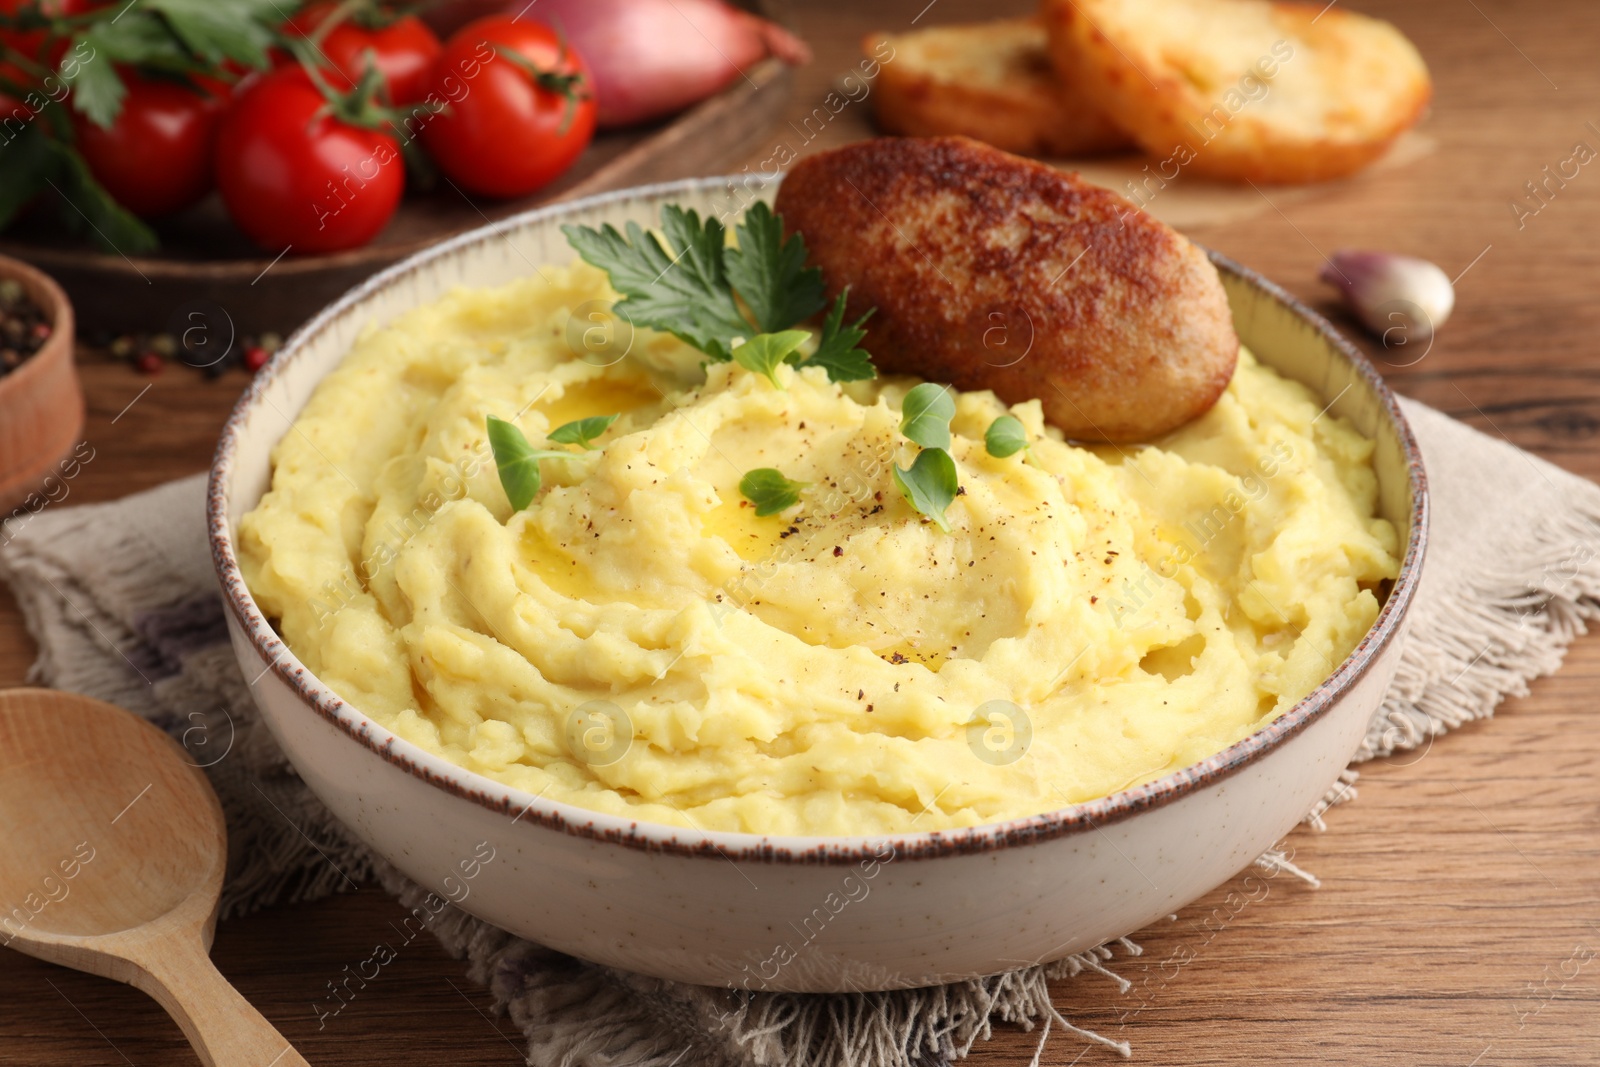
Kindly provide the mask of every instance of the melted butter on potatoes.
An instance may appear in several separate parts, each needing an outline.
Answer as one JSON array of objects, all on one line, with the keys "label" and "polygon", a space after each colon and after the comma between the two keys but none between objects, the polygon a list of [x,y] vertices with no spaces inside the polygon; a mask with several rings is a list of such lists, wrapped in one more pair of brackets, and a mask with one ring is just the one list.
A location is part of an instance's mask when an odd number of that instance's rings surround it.
[{"label": "melted butter on potatoes", "polygon": [[[1371,445],[1310,395],[1242,354],[1234,382],[1210,413],[1147,447],[1084,449],[1044,427],[1036,401],[1007,408],[986,391],[958,394],[952,448],[962,487],[944,533],[905,504],[890,476],[916,453],[897,428],[907,378],[835,385],[818,369],[777,371],[784,388],[730,363],[699,370],[700,355],[672,338],[640,330],[628,358],[605,368],[574,359],[563,338],[571,308],[613,296],[602,273],[579,264],[489,291],[459,291],[362,337],[277,446],[272,488],[240,525],[241,562],[251,590],[299,657],[344,699],[401,736],[474,772],[587,809],[682,826],[767,833],[854,834],[956,827],[1042,812],[1165,775],[1251,734],[1313,689],[1359,641],[1379,612],[1375,589],[1397,572],[1395,531],[1375,513]],[[485,416],[514,419],[536,448],[563,421],[621,412],[597,449],[543,462],[544,490],[527,511],[511,512],[486,441]],[[624,712],[633,732],[602,761],[574,756],[572,715],[593,700]],[[796,508],[761,519],[737,491],[741,476],[762,466],[809,484]],[[1000,699],[1022,708],[1028,727],[999,738],[1026,752],[979,758],[988,734],[970,726],[979,707]],[[983,431],[1008,409],[1027,426],[1030,449],[1002,460],[986,453]]]}]

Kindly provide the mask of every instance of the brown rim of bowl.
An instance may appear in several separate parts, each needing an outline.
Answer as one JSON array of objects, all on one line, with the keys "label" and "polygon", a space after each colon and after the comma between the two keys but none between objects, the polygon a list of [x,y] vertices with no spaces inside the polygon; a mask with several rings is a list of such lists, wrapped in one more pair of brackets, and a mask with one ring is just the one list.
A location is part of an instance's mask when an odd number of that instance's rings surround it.
[{"label": "brown rim of bowl", "polygon": [[1426,475],[1418,446],[1395,396],[1369,361],[1324,319],[1280,287],[1214,251],[1208,254],[1220,271],[1243,279],[1292,311],[1349,362],[1382,403],[1404,452],[1411,503],[1410,529],[1400,571],[1375,623],[1348,657],[1316,689],[1273,722],[1209,758],[1141,786],[1041,814],[951,830],[853,836],[793,836],[701,831],[599,813],[538,797],[457,766],[407,743],[345,703],[303,667],[261,614],[244,583],[234,554],[227,512],[233,460],[242,427],[270,383],[326,325],[371,294],[465,246],[496,238],[514,227],[591,206],[725,188],[742,177],[683,180],[631,188],[541,208],[456,236],[385,270],[350,291],[297,330],[241,396],[223,429],[208,482],[207,519],[213,559],[230,614],[265,664],[317,714],[383,760],[449,794],[531,826],[640,850],[724,861],[846,865],[892,856],[898,860],[986,852],[1093,830],[1190,795],[1234,774],[1316,722],[1362,677],[1395,636],[1416,589],[1426,545],[1429,510]]}]

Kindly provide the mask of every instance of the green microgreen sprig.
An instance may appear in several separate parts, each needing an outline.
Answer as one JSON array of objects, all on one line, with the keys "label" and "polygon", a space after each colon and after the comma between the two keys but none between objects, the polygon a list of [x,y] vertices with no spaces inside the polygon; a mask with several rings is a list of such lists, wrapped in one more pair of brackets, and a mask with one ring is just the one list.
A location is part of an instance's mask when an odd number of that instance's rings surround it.
[{"label": "green microgreen sprig", "polygon": [[1029,446],[1026,430],[1021,421],[1014,416],[1008,414],[997,417],[991,424],[985,434],[986,449],[991,456],[998,458],[1007,458],[1019,452],[1028,450]]},{"label": "green microgreen sprig", "polygon": [[[520,428],[513,423],[491,415],[486,418],[487,434],[496,463],[501,484],[514,511],[521,511],[530,505],[542,488],[541,461],[549,459],[571,459],[581,454],[562,450],[534,449]],[[577,420],[560,425],[547,435],[549,440],[564,443],[576,444],[587,450],[593,448],[593,440],[603,434],[620,415],[613,414]]]},{"label": "green microgreen sprig", "polygon": [[944,512],[959,493],[959,480],[956,465],[949,452],[943,448],[934,447],[921,449],[908,469],[902,470],[896,466],[891,467],[894,482],[908,503],[918,512],[932,519],[946,533],[951,528]]},{"label": "green microgreen sprig", "polygon": [[955,406],[948,387],[932,383],[922,383],[912,388],[902,401],[901,431],[908,439],[922,447],[908,468],[891,467],[896,487],[914,510],[932,519],[947,533],[950,529],[945,512],[960,491],[957,468],[949,451],[952,441],[950,423],[955,413]]},{"label": "green microgreen sprig", "polygon": [[940,448],[948,450],[951,444],[950,423],[955,413],[955,407],[948,387],[932,383],[922,383],[911,389],[902,402],[901,432],[910,440],[926,448]]},{"label": "green microgreen sprig", "polygon": [[602,415],[571,421],[556,428],[547,435],[549,441],[566,444],[576,444],[587,450],[592,450],[596,447],[592,442],[605,433],[621,414]]},{"label": "green microgreen sprig", "polygon": [[755,506],[757,516],[766,517],[781,512],[799,502],[800,493],[809,483],[791,480],[774,468],[760,468],[749,471],[740,479],[739,492]]}]

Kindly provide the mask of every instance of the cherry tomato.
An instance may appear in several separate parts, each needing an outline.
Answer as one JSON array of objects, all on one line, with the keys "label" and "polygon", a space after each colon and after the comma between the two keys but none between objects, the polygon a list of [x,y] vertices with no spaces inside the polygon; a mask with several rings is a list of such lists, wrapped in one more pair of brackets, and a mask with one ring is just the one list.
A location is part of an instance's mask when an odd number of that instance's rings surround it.
[{"label": "cherry tomato", "polygon": [[[369,49],[388,90],[390,102],[397,106],[418,102],[426,95],[433,66],[443,46],[433,31],[414,15],[404,15],[381,27],[367,28],[356,18],[345,18],[332,29],[320,44],[321,53],[343,76],[345,83],[339,88],[354,88],[365,71]],[[307,38],[338,5],[334,3],[318,3],[297,14],[285,26],[286,32]]]},{"label": "cherry tomato", "polygon": [[119,114],[109,129],[103,128],[75,110],[71,112],[77,145],[94,176],[118,203],[139,216],[155,217],[181,210],[202,198],[212,188],[212,149],[225,98],[174,81],[144,77],[127,68],[118,70],[127,89]]},{"label": "cherry tomato", "polygon": [[422,140],[441,171],[467,190],[488,196],[509,198],[525,195],[543,186],[568,169],[594,136],[596,108],[589,71],[549,25],[507,16],[488,16],[468,24],[449,39],[434,69],[432,92],[447,108],[420,122]]},{"label": "cherry tomato", "polygon": [[364,245],[379,233],[394,214],[404,187],[404,167],[397,143],[388,133],[356,126],[339,118],[303,70],[292,66],[271,72],[245,87],[223,118],[216,140],[215,163],[217,184],[234,223],[265,250],[304,253],[332,252]]}]

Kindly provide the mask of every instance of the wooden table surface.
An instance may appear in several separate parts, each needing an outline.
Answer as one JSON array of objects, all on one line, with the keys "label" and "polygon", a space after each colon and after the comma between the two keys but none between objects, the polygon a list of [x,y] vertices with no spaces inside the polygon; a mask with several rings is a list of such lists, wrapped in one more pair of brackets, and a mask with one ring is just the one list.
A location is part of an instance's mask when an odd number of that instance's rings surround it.
[{"label": "wooden table surface", "polygon": [[[1334,1063],[1471,1065],[1600,1063],[1600,739],[1593,706],[1600,683],[1600,639],[1579,639],[1562,670],[1488,720],[1441,739],[1429,750],[1365,768],[1358,800],[1331,813],[1328,832],[1294,834],[1295,861],[1322,878],[1319,891],[1279,876],[1264,899],[1230,908],[1224,888],[1142,935],[1145,955],[1112,965],[1134,984],[1127,994],[1092,973],[1058,987],[1057,1004],[1073,1021],[1130,1042],[1148,1064]],[[1392,19],[1417,43],[1436,77],[1436,105],[1422,128],[1437,148],[1415,162],[1296,198],[1280,198],[1248,219],[1191,233],[1318,303],[1328,294],[1315,280],[1324,253],[1344,245],[1422,254],[1459,277],[1456,315],[1423,358],[1378,360],[1397,388],[1583,475],[1600,478],[1600,167],[1587,165],[1518,225],[1525,184],[1572,157],[1578,142],[1600,149],[1600,6],[1577,0],[1528,5],[1502,0],[1370,0],[1361,6]],[[217,964],[314,1064],[452,1063],[456,1067],[521,1063],[521,1039],[453,960],[421,940],[321,1033],[311,1008],[329,978],[384,937],[401,910],[373,886],[354,893],[224,924],[215,942]],[[110,499],[205,467],[224,415],[244,381],[240,372],[211,383],[180,366],[151,381],[85,352],[83,366],[95,459],[71,485],[71,503]],[[0,955],[0,1065],[193,1064],[177,1027],[135,990],[7,953]],[[1027,4],[910,0],[870,5],[830,0],[797,5],[796,21],[818,51],[790,106],[796,122],[821,104],[834,78],[852,66],[863,31],[995,15]],[[778,130],[743,163],[769,159],[781,143],[801,150],[865,135],[864,106],[851,104],[808,146],[801,124]],[[0,591],[0,684],[20,684],[33,650],[9,596]],[[1004,1027],[972,1056],[979,1065],[1027,1064],[1036,1038]],[[1110,1063],[1116,1055],[1058,1031],[1043,1054],[1043,1064]]]}]

